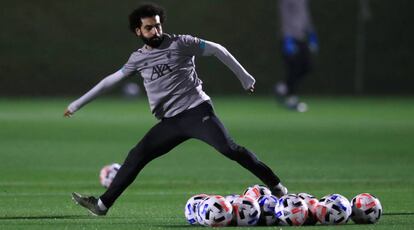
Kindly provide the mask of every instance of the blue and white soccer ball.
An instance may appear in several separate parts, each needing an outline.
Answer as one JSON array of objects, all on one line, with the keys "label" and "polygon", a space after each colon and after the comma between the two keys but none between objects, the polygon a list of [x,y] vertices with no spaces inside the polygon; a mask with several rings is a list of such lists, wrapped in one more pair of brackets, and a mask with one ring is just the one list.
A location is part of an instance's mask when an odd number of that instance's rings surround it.
[{"label": "blue and white soccer ball", "polygon": [[347,223],[352,212],[351,205],[347,198],[339,194],[330,194],[320,199],[318,204],[316,208],[316,216],[319,221],[323,224],[328,225],[334,225],[343,224]]},{"label": "blue and white soccer ball", "polygon": [[197,220],[196,211],[196,209],[199,204],[204,198],[208,197],[209,196],[205,194],[199,194],[192,196],[187,202],[185,206],[185,211],[184,209],[186,219],[189,224],[194,225],[199,224]]},{"label": "blue and white soccer ball", "polygon": [[121,165],[117,163],[112,163],[112,164],[104,166],[100,171],[100,183],[103,187],[108,188],[112,182],[120,168],[121,168]]},{"label": "blue and white soccer ball", "polygon": [[278,204],[275,208],[275,215],[278,220],[278,224],[281,225],[300,226],[304,224],[308,216],[308,207],[304,200],[295,194],[289,194],[281,197]]},{"label": "blue and white soccer ball", "polygon": [[225,195],[225,199],[231,204],[233,204],[233,202],[238,198],[242,196],[238,194],[231,194],[226,196]]},{"label": "blue and white soccer ball", "polygon": [[265,186],[256,184],[256,185],[251,186],[246,189],[243,194],[243,195],[252,197],[253,198],[257,200],[260,196],[265,195],[272,195],[270,189]]},{"label": "blue and white soccer ball", "polygon": [[233,215],[232,214],[233,209],[231,204],[227,201],[226,201],[224,197],[217,195],[213,195],[215,196],[210,196],[202,200],[197,209],[197,219],[199,223],[206,226],[215,227],[221,227],[229,225],[232,220]]},{"label": "blue and white soccer ball", "polygon": [[354,197],[351,202],[352,207],[352,211],[351,218],[355,223],[360,224],[372,224],[376,223],[380,219],[382,212],[382,206],[378,198],[371,194],[367,193],[363,193]]},{"label": "blue and white soccer ball", "polygon": [[261,211],[258,203],[257,200],[249,196],[240,196],[239,198],[235,199],[232,205],[233,207],[233,223],[234,223],[238,226],[252,226],[257,224],[260,218]]},{"label": "blue and white soccer ball", "polygon": [[261,225],[270,226],[276,224],[277,220],[276,216],[275,215],[275,207],[278,203],[278,198],[272,195],[263,195],[258,199],[258,203],[260,207],[261,212],[260,217],[258,224]]}]

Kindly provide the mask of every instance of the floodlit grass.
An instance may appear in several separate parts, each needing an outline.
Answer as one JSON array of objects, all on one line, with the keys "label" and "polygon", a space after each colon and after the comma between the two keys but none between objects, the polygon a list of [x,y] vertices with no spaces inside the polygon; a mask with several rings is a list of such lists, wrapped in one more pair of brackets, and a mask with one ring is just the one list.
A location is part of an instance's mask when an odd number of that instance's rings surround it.
[{"label": "floodlit grass", "polygon": [[[261,182],[235,163],[226,159],[209,146],[197,140],[189,140],[166,155],[150,163],[112,208],[106,217],[93,217],[71,201],[70,194],[74,191],[88,194],[99,195],[105,191],[99,184],[98,175],[102,165],[114,162],[122,162],[127,153],[156,121],[150,113],[145,99],[134,101],[107,98],[97,100],[82,109],[71,119],[64,119],[62,115],[64,108],[72,99],[0,99],[0,229],[135,229],[192,228],[185,221],[183,209],[185,203],[190,196],[198,193],[221,194],[241,193],[247,186]],[[414,98],[307,98],[310,108],[309,112],[301,114],[282,109],[271,98],[251,97],[223,97],[214,99],[216,112],[237,142],[253,151],[277,173],[291,192],[306,192],[320,197],[330,193],[340,193],[350,199],[361,192],[369,192],[379,197],[384,209],[384,215],[377,225],[355,225],[351,221],[344,226],[337,227],[315,226],[308,229],[411,229],[414,225],[414,156],[413,152],[414,126]]]}]

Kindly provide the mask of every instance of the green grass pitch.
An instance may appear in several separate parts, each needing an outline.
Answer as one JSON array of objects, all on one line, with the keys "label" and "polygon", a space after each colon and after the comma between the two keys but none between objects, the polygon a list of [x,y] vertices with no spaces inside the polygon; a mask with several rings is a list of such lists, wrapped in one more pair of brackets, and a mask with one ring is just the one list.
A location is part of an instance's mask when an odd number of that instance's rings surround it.
[{"label": "green grass pitch", "polygon": [[[156,121],[150,113],[146,100],[128,101],[116,98],[100,98],[82,109],[70,119],[63,119],[62,112],[71,99],[0,99],[0,229],[190,229],[184,218],[184,204],[191,195],[199,193],[222,194],[241,193],[247,186],[261,182],[235,163],[226,159],[209,146],[197,140],[187,141],[168,154],[150,163],[112,208],[106,217],[93,217],[71,201],[70,195],[72,191],[96,195],[100,194],[105,190],[99,185],[98,174],[103,165],[114,162],[122,163],[126,154]],[[414,98],[307,98],[310,108],[309,112],[301,114],[283,110],[271,98],[256,97],[218,97],[214,100],[216,112],[237,142],[253,151],[277,173],[292,193],[305,192],[321,197],[330,193],[340,193],[350,199],[357,194],[364,192],[375,194],[382,202],[384,214],[378,224],[366,226],[349,223],[343,226],[326,226],[304,227],[309,229],[412,229],[414,225]]]}]

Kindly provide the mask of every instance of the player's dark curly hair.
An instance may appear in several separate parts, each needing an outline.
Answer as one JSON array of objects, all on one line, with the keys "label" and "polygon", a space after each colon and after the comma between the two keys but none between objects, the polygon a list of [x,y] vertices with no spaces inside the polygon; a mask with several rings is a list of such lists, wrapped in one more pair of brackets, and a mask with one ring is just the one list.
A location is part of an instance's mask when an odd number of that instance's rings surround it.
[{"label": "player's dark curly hair", "polygon": [[142,24],[141,18],[142,19],[143,18],[152,17],[158,15],[160,18],[160,22],[162,23],[166,20],[166,15],[165,10],[161,7],[151,3],[147,3],[149,4],[144,4],[140,6],[132,12],[129,16],[129,25],[131,32],[135,33],[136,28],[140,28]]}]

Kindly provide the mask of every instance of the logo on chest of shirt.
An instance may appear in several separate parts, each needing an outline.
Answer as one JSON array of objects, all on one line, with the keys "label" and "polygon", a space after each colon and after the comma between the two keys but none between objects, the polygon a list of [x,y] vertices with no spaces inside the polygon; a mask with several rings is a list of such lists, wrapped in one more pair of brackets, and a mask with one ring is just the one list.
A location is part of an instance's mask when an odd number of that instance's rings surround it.
[{"label": "logo on chest of shirt", "polygon": [[150,77],[151,81],[152,81],[164,76],[166,74],[172,72],[172,71],[171,67],[167,64],[158,64],[160,65],[155,65],[152,70],[151,79]]}]

